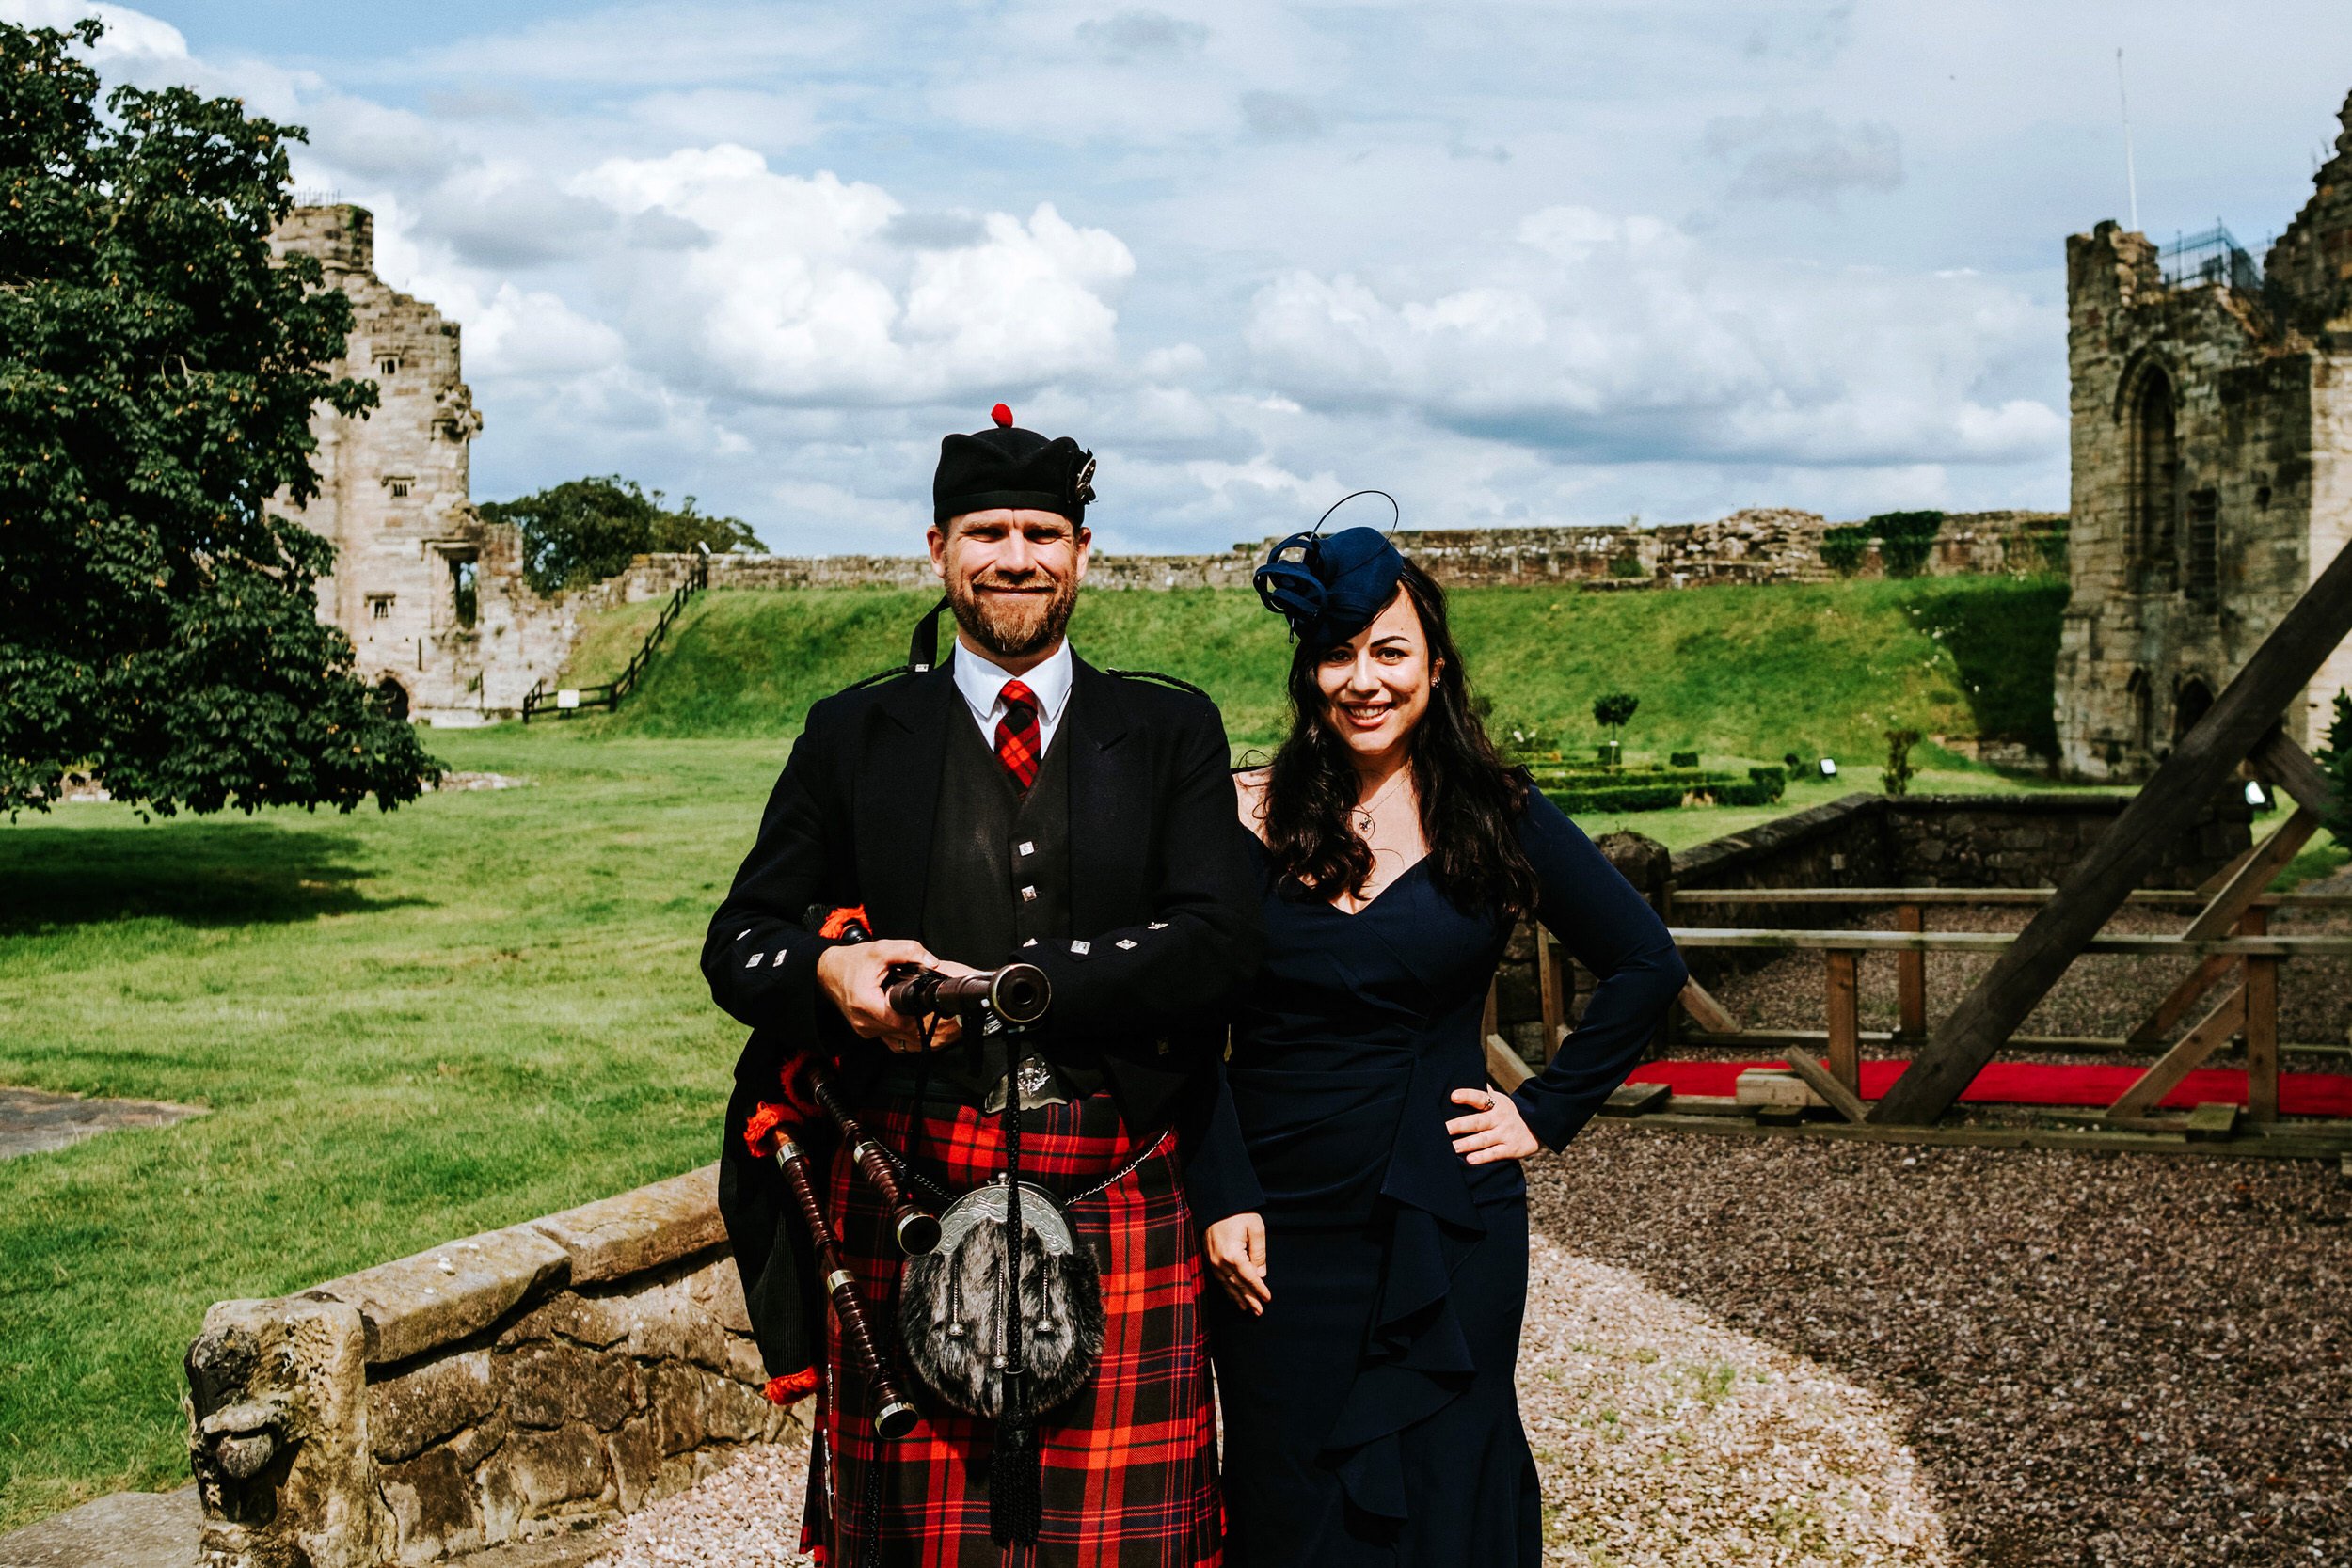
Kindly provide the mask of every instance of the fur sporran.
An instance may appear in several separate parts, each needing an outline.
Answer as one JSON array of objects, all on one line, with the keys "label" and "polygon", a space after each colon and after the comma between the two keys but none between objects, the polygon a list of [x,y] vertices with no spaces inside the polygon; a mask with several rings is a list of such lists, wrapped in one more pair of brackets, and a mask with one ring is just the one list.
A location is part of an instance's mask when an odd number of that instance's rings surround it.
[{"label": "fur sporran", "polygon": [[[914,1374],[948,1403],[973,1415],[1000,1420],[1006,1413],[1005,1370],[1009,1363],[1007,1253],[1009,1243],[1005,1184],[1001,1179],[963,1195],[941,1215],[942,1238],[935,1250],[906,1262],[899,1295],[899,1334]],[[1101,1353],[1104,1329],[1101,1282],[1095,1259],[1077,1243],[1068,1220],[1053,1195],[1031,1183],[1022,1182],[1020,1211],[1023,1235],[1019,1323],[1023,1341],[1026,1417],[1044,1413],[1069,1399],[1090,1376]]]}]

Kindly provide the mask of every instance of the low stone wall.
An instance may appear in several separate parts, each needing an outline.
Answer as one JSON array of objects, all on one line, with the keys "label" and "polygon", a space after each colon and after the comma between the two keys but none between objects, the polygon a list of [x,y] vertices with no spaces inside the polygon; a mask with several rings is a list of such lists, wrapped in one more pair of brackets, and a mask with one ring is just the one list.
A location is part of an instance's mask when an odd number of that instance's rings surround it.
[{"label": "low stone wall", "polygon": [[[1859,793],[1692,847],[1674,856],[1672,879],[1677,888],[1894,886],[2026,887],[2054,885],[2078,862],[2131,801],[2126,794],[2034,792],[2010,795],[1922,795],[1898,799]],[[2249,846],[2251,811],[2233,788],[2221,795],[2161,855],[2141,884],[2148,887],[2194,887]],[[1704,924],[1696,907],[1678,915],[1686,924]]]},{"label": "low stone wall", "polygon": [[742,1445],[780,1439],[798,1417],[765,1401],[762,1370],[717,1214],[714,1166],[538,1220],[442,1245],[281,1298],[217,1303],[187,1354],[192,1463],[203,1509],[202,1545],[207,1568],[373,1568],[382,1563],[420,1564],[631,1512],[719,1468]]},{"label": "low stone wall", "polygon": [[[1604,589],[1824,581],[1834,577],[1819,551],[1827,522],[1820,515],[1785,509],[1747,509],[1714,521],[1678,524],[1399,531],[1399,546],[1446,585],[1567,584]],[[2024,574],[2053,570],[2045,545],[2058,514],[1991,512],[1947,515],[1924,569],[1928,575]],[[853,586],[929,588],[936,583],[926,557],[911,556],[719,556],[711,559],[710,586],[759,590]],[[1092,588],[1153,590],[1246,587],[1274,541],[1270,539],[1202,555],[1094,555],[1088,578]],[[684,555],[638,556],[622,580],[621,597],[630,601],[667,594],[691,572],[691,558]],[[1867,550],[1857,576],[1883,575],[1875,545]]]}]

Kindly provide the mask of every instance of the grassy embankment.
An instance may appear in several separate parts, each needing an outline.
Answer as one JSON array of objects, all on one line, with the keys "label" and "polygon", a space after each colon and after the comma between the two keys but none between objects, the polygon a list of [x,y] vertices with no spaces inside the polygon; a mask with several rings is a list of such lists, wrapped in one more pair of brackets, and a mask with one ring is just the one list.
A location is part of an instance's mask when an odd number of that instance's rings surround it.
[{"label": "grassy embankment", "polygon": [[[526,777],[527,789],[434,796],[395,813],[143,822],[120,805],[72,805],[0,829],[0,1083],[194,1102],[211,1113],[166,1131],[111,1135],[0,1168],[0,1529],[117,1486],[166,1487],[184,1479],[179,1359],[211,1300],[280,1293],[450,1238],[599,1196],[704,1162],[739,1030],[709,1007],[694,965],[704,922],[743,848],[788,737],[815,696],[901,656],[914,596],[715,594],[694,606],[634,705],[616,717],[431,737],[448,765]],[[1769,760],[1792,748],[1869,764],[1889,708],[1925,731],[2005,733],[2044,714],[2057,596],[2045,586],[1971,582],[1567,597],[1498,590],[1460,596],[1465,650],[1503,715],[1571,725],[1597,689],[1623,687],[1644,696],[1631,744]],[[1077,635],[1098,661],[1169,669],[1216,690],[1243,744],[1274,739],[1283,653],[1277,626],[1246,596],[1132,594],[1088,600]],[[1674,845],[1692,843],[1772,814],[1693,809],[1626,819]],[[653,606],[618,612],[583,648],[581,680],[626,658]],[[1801,783],[1781,810],[1876,785],[1867,765],[1840,783]],[[1920,787],[2010,787],[1981,770],[1937,769]],[[1951,626],[1940,644],[1915,622]]]}]

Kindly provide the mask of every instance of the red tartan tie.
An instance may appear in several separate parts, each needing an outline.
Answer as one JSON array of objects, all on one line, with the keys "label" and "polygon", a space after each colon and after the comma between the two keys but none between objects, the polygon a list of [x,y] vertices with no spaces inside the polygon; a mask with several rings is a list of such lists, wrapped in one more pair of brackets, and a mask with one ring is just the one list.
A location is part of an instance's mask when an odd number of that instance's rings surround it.
[{"label": "red tartan tie", "polygon": [[1040,768],[1041,751],[1036,695],[1019,679],[1008,681],[1000,690],[1006,711],[994,734],[995,752],[1018,786],[1025,791],[1033,784]]}]

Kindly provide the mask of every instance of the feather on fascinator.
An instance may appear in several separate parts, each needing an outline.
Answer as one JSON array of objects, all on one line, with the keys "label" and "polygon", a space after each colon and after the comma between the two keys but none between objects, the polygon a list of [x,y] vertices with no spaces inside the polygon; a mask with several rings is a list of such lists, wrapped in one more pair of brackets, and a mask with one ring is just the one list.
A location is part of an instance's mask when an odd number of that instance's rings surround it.
[{"label": "feather on fascinator", "polygon": [[1284,616],[1298,641],[1324,649],[1352,638],[1375,617],[1394,595],[1405,560],[1385,533],[1371,527],[1352,527],[1327,537],[1318,531],[1333,511],[1360,495],[1377,495],[1397,504],[1385,491],[1369,490],[1351,493],[1327,510],[1312,530],[1292,534],[1278,543],[1253,577],[1253,584],[1265,607]]}]

